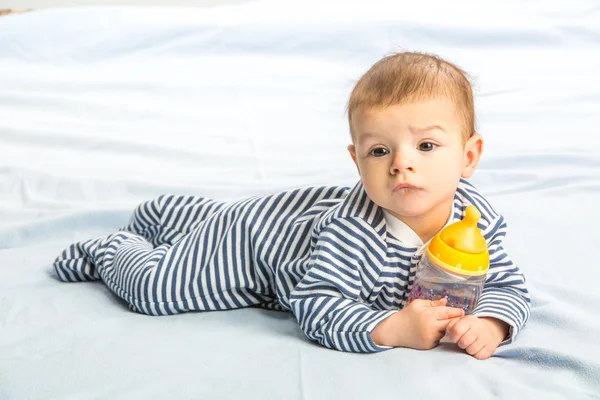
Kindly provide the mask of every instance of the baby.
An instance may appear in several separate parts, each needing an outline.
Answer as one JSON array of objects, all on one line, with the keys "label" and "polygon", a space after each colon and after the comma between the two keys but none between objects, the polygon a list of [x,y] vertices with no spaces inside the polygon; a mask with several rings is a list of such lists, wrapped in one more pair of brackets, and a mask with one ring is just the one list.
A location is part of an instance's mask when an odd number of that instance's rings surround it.
[{"label": "baby", "polygon": [[[227,204],[202,197],[165,195],[137,206],[128,226],[108,237],[71,244],[54,262],[55,273],[63,281],[102,280],[112,291],[125,300],[133,311],[154,315],[165,315],[191,311],[222,310],[253,306],[292,312],[308,338],[330,348],[355,352],[374,352],[396,347],[431,349],[445,336],[478,360],[490,357],[499,345],[512,342],[530,316],[530,302],[523,275],[501,246],[507,229],[503,218],[467,180],[476,170],[483,148],[483,139],[475,130],[472,88],[463,72],[453,64],[434,56],[407,52],[385,57],[370,68],[357,83],[349,98],[348,113],[352,144],[347,147],[361,179],[353,188],[331,186],[303,188]],[[471,315],[465,315],[462,309],[446,307],[446,299],[435,301],[416,300],[406,305],[417,265],[428,241],[446,225],[463,218],[467,205],[474,205],[482,213],[479,225],[487,242],[490,255],[490,268],[480,301]]]}]

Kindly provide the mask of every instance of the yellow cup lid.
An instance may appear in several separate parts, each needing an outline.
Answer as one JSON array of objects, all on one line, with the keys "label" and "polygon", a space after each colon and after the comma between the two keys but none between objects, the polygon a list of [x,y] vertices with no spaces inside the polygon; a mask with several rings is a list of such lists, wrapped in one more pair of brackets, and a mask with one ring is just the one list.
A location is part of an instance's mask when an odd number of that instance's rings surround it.
[{"label": "yellow cup lid", "polygon": [[477,276],[486,274],[489,267],[489,254],[486,241],[477,225],[481,215],[475,206],[470,205],[466,208],[464,219],[447,226],[432,239],[427,248],[427,253],[430,259],[436,264],[454,273],[471,276]]}]

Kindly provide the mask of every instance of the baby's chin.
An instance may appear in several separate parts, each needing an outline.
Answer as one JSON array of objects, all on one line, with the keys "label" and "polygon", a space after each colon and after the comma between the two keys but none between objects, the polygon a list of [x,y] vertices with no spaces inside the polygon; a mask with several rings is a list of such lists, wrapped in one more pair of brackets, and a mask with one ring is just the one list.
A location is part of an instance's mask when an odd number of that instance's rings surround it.
[{"label": "baby's chin", "polygon": [[426,217],[428,208],[424,207],[420,204],[413,207],[408,206],[404,205],[401,207],[396,206],[396,207],[384,208],[391,214],[397,218],[401,220],[417,219],[421,217]]}]

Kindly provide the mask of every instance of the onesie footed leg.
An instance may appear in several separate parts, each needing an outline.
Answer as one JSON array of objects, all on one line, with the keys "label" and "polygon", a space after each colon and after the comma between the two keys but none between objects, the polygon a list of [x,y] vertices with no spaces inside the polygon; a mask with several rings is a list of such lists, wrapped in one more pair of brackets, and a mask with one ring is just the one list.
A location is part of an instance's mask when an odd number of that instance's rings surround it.
[{"label": "onesie footed leg", "polygon": [[59,280],[67,282],[78,282],[99,280],[100,276],[95,267],[95,259],[98,248],[104,239],[93,239],[72,244],[63,251],[54,261],[53,266],[56,275]]}]

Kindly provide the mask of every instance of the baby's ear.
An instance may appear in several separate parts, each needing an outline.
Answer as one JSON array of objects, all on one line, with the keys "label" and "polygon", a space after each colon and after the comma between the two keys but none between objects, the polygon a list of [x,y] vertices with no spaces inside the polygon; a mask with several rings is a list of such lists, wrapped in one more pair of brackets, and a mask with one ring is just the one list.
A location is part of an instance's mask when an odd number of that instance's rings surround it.
[{"label": "baby's ear", "polygon": [[349,144],[347,147],[347,149],[349,152],[352,159],[356,162],[356,149],[354,144]]},{"label": "baby's ear", "polygon": [[352,159],[356,166],[359,173],[360,175],[360,170],[358,165],[356,153],[356,149],[354,144],[349,144],[351,145],[348,145],[347,149]]},{"label": "baby's ear", "polygon": [[464,156],[464,166],[463,170],[462,177],[466,179],[472,176],[480,160],[484,145],[483,137],[477,133],[476,133],[468,139],[465,145]]}]

